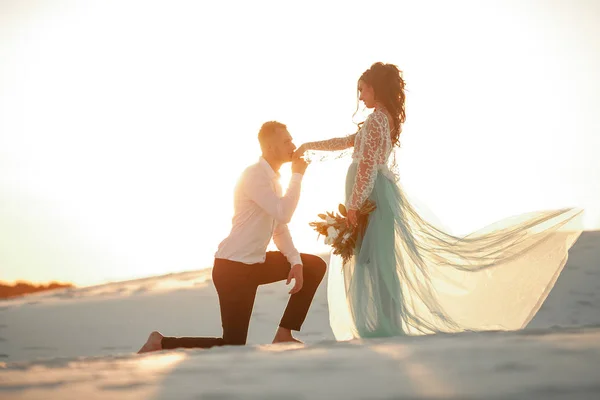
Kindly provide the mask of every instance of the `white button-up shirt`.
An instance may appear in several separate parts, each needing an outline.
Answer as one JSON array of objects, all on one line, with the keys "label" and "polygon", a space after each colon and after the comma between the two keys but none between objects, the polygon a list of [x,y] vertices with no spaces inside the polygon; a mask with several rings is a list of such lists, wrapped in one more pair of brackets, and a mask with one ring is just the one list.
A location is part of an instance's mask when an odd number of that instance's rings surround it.
[{"label": "white button-up shirt", "polygon": [[274,171],[265,159],[261,157],[257,163],[249,167],[243,172],[236,185],[234,195],[234,215],[232,221],[232,228],[228,237],[221,242],[214,257],[250,264],[264,262],[266,258],[266,250],[271,238],[277,247],[285,256],[291,265],[302,264],[300,255],[294,245],[287,225],[291,219],[299,200],[302,179],[303,175],[298,173],[292,174],[286,194],[282,196],[282,190],[279,180],[279,174]]}]

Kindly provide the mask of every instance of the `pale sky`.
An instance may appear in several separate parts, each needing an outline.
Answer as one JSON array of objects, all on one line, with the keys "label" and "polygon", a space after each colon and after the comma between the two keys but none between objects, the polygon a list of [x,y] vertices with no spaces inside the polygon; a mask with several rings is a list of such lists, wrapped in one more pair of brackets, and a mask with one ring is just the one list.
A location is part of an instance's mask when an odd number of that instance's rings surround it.
[{"label": "pale sky", "polygon": [[[83,285],[209,267],[218,244],[228,234],[232,212],[232,190],[239,173],[260,156],[256,135],[262,122],[275,119],[287,124],[296,144],[353,133],[357,77],[375,61],[391,62],[402,68],[407,85],[407,118],[398,155],[403,188],[429,216],[454,234],[466,234],[504,217],[533,210],[574,206],[586,209],[585,229],[600,229],[600,121],[600,2],[563,0],[305,2],[212,2],[92,1],[30,2],[2,0],[0,4],[0,280],[68,281]],[[322,252],[328,249],[307,224],[318,213],[336,206],[341,200],[348,159],[311,165],[305,176],[301,201],[290,227],[300,252]],[[289,164],[282,169],[284,186],[289,175]]]}]

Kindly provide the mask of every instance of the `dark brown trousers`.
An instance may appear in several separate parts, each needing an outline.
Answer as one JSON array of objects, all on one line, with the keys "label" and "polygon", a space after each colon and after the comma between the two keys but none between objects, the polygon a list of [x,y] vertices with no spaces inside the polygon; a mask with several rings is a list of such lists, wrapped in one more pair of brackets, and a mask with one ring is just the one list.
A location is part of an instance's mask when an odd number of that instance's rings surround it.
[{"label": "dark brown trousers", "polygon": [[[212,274],[219,300],[223,332],[222,338],[210,337],[164,337],[162,341],[162,349],[187,348],[209,348],[214,346],[231,345],[245,345],[254,302],[258,286],[284,280],[288,277],[291,266],[285,257],[281,252],[267,252],[265,263],[248,264],[216,258]],[[307,254],[301,254],[304,281],[302,289],[291,296],[279,325],[284,328],[299,331],[305,319],[316,291],[326,271],[326,263],[318,256]]]}]

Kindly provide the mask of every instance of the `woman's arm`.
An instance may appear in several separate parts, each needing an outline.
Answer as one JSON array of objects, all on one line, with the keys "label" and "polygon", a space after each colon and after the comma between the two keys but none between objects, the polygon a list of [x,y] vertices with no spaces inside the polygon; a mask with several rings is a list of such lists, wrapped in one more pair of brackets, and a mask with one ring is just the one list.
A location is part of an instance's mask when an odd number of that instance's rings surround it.
[{"label": "woman's arm", "polygon": [[327,140],[311,142],[306,143],[301,145],[298,151],[302,153],[307,150],[335,151],[339,150],[343,150],[354,146],[356,134],[353,134],[345,137],[335,138]]}]

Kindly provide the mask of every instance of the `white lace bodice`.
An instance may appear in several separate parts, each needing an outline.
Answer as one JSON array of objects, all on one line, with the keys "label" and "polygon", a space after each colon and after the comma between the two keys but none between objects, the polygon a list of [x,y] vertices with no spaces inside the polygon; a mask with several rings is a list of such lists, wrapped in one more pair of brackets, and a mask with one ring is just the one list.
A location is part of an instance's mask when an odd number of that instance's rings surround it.
[{"label": "white lace bodice", "polygon": [[375,110],[367,119],[359,131],[355,134],[345,137],[316,142],[305,143],[306,148],[310,150],[320,150],[331,151],[342,150],[354,146],[352,157],[354,163],[358,163],[356,177],[351,196],[347,205],[349,209],[358,209],[370,195],[379,172],[390,173],[388,166],[388,161],[393,150],[390,126],[386,114],[381,110]]}]

